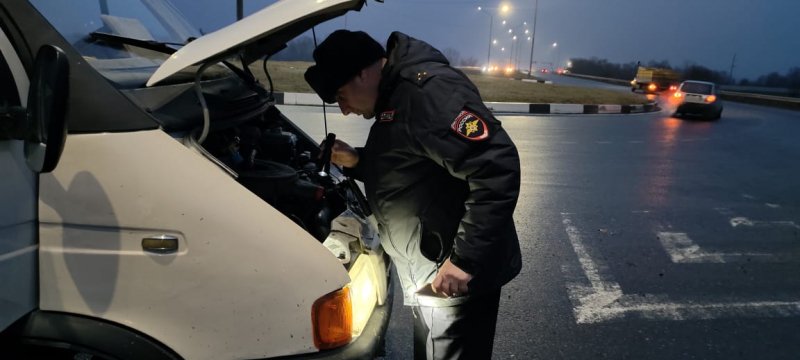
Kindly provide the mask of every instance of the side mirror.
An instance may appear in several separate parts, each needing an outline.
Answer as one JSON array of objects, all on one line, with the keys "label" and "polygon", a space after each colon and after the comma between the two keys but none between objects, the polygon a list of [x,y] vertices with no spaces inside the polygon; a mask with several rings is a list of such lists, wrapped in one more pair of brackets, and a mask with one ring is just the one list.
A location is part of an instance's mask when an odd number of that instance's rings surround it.
[{"label": "side mirror", "polygon": [[50,45],[44,45],[38,50],[30,86],[26,114],[28,125],[23,137],[25,143],[24,152],[29,168],[36,173],[44,173],[52,171],[56,166],[63,150],[67,133],[66,119],[69,85],[69,65],[66,54],[60,48]]}]

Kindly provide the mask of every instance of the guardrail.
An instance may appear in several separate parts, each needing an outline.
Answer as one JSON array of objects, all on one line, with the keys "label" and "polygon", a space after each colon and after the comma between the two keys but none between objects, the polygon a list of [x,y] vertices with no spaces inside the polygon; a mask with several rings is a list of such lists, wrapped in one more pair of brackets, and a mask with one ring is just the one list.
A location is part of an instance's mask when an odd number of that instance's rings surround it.
[{"label": "guardrail", "polygon": [[[720,95],[723,99],[731,101],[779,107],[800,110],[800,98],[758,94],[729,91],[721,91]],[[618,85],[625,86],[630,86],[630,80],[625,80],[617,79],[578,74],[568,73],[564,75]]]}]

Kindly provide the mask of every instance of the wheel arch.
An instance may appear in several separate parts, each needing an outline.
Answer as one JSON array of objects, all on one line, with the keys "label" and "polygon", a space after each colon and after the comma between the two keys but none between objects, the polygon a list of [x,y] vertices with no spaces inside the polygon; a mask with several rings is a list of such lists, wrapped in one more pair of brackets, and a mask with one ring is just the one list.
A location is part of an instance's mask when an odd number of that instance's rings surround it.
[{"label": "wheel arch", "polygon": [[182,359],[177,353],[157,340],[126,326],[101,319],[66,313],[35,310],[14,323],[0,335],[0,344],[7,345],[37,346],[84,351],[88,350],[106,356],[117,359],[139,359],[170,360]]}]

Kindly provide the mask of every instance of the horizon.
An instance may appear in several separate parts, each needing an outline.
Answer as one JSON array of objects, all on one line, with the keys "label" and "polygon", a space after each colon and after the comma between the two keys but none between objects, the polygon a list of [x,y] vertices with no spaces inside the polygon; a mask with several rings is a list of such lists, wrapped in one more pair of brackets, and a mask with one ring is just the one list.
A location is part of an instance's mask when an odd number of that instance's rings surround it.
[{"label": "horizon", "polygon": [[[675,68],[697,65],[716,71],[729,72],[733,62],[733,76],[737,82],[745,78],[752,81],[772,73],[787,74],[792,68],[800,67],[800,37],[796,36],[795,16],[800,13],[800,2],[788,0],[771,0],[769,6],[750,0],[707,0],[701,3],[690,0],[655,1],[645,2],[634,0],[606,0],[601,8],[590,0],[537,0],[518,1],[424,0],[387,0],[384,4],[371,1],[359,12],[352,12],[317,26],[318,42],[337,29],[364,30],[382,43],[392,31],[400,31],[425,41],[442,51],[448,48],[456,50],[462,58],[474,57],[484,66],[489,50],[489,16],[484,12],[503,3],[509,3],[512,9],[507,16],[494,15],[493,38],[499,41],[492,49],[492,63],[498,63],[511,56],[510,49],[515,46],[519,51],[519,63],[528,66],[531,42],[520,45],[522,37],[516,44],[506,32],[510,24],[521,36],[525,28],[533,32],[534,9],[536,14],[534,62],[556,62],[563,66],[570,58],[601,59],[617,64],[660,62],[666,61]],[[212,0],[175,0],[176,5],[194,23],[206,32],[214,31],[235,21],[236,1],[221,2]],[[271,4],[275,0],[249,0],[244,2],[245,16]],[[506,26],[501,25],[501,19],[508,21]]]}]

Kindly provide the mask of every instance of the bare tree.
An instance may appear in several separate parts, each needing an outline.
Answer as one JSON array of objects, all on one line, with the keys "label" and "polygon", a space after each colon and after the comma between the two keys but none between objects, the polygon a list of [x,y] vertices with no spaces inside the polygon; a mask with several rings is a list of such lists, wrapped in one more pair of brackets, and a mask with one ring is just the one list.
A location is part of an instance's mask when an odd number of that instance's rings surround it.
[{"label": "bare tree", "polygon": [[470,57],[462,59],[459,65],[465,67],[475,67],[479,65],[479,60],[474,57]]},{"label": "bare tree", "polygon": [[460,52],[450,47],[446,48],[442,51],[443,55],[447,58],[450,63],[450,64],[455,65],[459,63],[460,59]]}]

